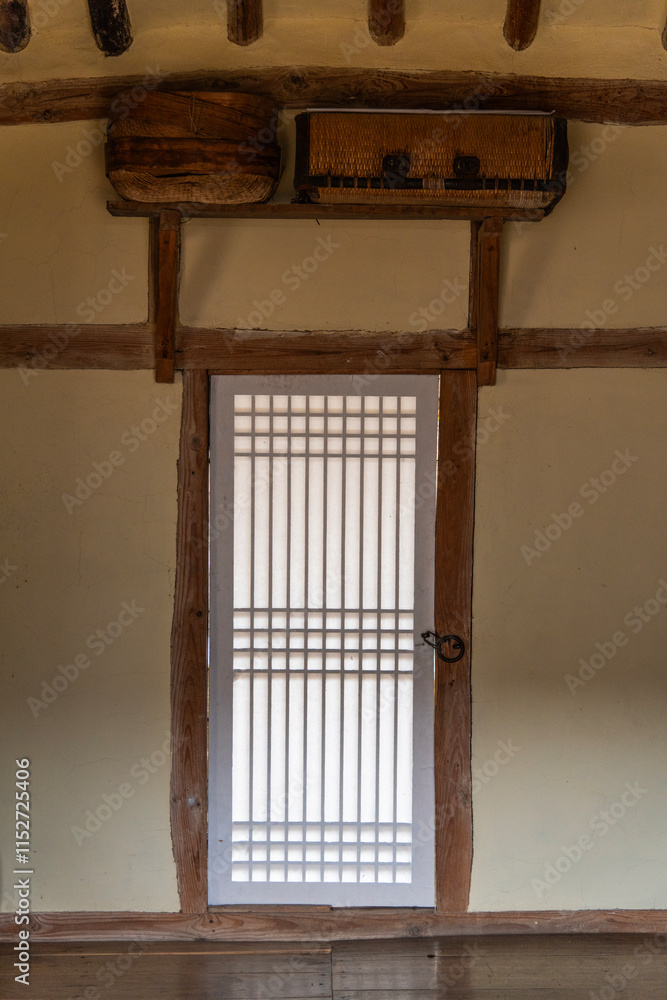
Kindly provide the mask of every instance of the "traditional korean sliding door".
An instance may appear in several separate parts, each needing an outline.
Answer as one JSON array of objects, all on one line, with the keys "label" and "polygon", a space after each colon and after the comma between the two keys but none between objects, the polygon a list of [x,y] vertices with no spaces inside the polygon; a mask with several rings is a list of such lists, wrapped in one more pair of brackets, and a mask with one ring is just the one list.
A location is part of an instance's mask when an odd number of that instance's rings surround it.
[{"label": "traditional korean sliding door", "polygon": [[438,376],[213,376],[211,390],[211,590],[209,766],[209,903],[303,903],[355,906],[434,906],[433,651],[419,636],[432,628]]}]

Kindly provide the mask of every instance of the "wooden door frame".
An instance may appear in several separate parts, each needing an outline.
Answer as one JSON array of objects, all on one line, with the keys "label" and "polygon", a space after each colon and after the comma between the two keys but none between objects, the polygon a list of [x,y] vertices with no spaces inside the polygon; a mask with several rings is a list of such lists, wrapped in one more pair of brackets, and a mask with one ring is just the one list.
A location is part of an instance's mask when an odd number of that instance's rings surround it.
[{"label": "wooden door frame", "polygon": [[[472,857],[472,829],[470,731],[471,709],[470,668],[472,569],[477,381],[475,370],[441,372],[435,552],[435,633],[460,635],[465,645],[464,658],[453,664],[436,659],[435,704],[435,777],[436,913],[464,912],[468,905]],[[178,483],[177,570],[172,637],[171,695],[172,723],[171,827],[182,914],[228,911],[229,907],[208,907],[207,848],[207,619],[209,584],[208,543],[208,486],[209,372],[187,371],[184,376]],[[311,907],[289,907],[307,921]],[[249,906],[248,912],[264,913],[275,907]]]}]

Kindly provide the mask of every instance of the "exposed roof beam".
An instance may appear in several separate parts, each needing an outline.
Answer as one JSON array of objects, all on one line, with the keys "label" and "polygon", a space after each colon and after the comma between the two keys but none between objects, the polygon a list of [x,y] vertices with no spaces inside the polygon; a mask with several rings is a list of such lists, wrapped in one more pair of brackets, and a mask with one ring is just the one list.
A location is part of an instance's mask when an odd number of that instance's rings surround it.
[{"label": "exposed roof beam", "polygon": [[370,35],[378,45],[393,45],[403,37],[405,30],[405,8],[404,0],[369,0],[368,24]]},{"label": "exposed roof beam", "polygon": [[507,0],[507,8],[503,32],[506,40],[511,47],[517,50],[522,50],[530,46],[536,36],[540,9],[540,0]]},{"label": "exposed roof beam", "polygon": [[119,56],[129,48],[133,41],[131,25],[126,0],[88,0],[91,24],[97,47],[107,56]]},{"label": "exposed roof beam", "polygon": [[27,4],[27,0],[0,0],[0,49],[8,53],[17,53],[26,47],[31,37],[30,18]]},{"label": "exposed roof beam", "polygon": [[507,110],[518,109],[552,110],[562,117],[593,122],[613,122],[630,125],[667,124],[667,81],[539,77],[451,71],[358,70],[353,68],[301,67],[279,67],[263,69],[168,75],[159,78],[145,75],[6,84],[0,87],[0,125],[102,119],[110,116],[110,104],[125,90],[130,101],[133,87],[166,90],[231,90],[272,96],[279,105],[292,108],[320,106],[419,108],[471,107]]},{"label": "exposed roof beam", "polygon": [[227,0],[228,18],[228,38],[230,42],[243,46],[247,46],[260,38],[263,30],[263,0]]}]

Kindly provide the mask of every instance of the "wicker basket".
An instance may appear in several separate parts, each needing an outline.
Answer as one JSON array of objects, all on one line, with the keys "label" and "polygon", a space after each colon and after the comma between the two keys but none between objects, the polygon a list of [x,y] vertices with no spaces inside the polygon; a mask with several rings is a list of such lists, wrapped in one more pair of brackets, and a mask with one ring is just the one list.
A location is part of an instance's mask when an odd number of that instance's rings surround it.
[{"label": "wicker basket", "polygon": [[297,116],[297,148],[295,186],[305,197],[324,203],[379,203],[467,206],[481,205],[491,208],[550,209],[564,193],[568,155],[566,121],[546,115],[463,113],[310,112]]},{"label": "wicker basket", "polygon": [[237,93],[179,92],[173,93],[151,92],[131,111],[125,107],[118,117],[110,121],[105,151],[107,176],[122,198],[144,202],[192,202],[236,204],[266,201],[274,192],[280,173],[280,149],[275,140],[277,116],[274,102],[270,99]]}]

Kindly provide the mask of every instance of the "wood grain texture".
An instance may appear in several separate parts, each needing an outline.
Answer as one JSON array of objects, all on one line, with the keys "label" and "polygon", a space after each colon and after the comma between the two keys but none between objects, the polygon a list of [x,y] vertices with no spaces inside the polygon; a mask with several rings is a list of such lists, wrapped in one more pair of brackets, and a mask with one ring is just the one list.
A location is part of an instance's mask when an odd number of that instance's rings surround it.
[{"label": "wood grain texture", "polygon": [[498,352],[499,280],[500,272],[500,248],[503,224],[501,219],[486,219],[478,229],[477,244],[478,263],[475,269],[475,285],[472,292],[477,298],[476,306],[473,310],[477,325],[477,385],[494,385],[496,381],[496,372]]},{"label": "wood grain texture", "polygon": [[665,367],[667,363],[667,328],[606,329],[558,328],[504,329],[499,332],[499,366],[504,368]]},{"label": "wood grain texture", "polygon": [[470,656],[472,609],[472,567],[477,389],[475,372],[443,371],[441,375],[436,522],[435,631],[437,635],[455,635],[465,642],[465,655],[455,663],[445,663],[436,656],[435,708],[436,893],[436,905],[439,913],[466,910],[468,905],[472,860],[471,741],[471,709]]},{"label": "wood grain texture", "polygon": [[[287,363],[305,373],[388,371],[410,373],[434,373],[443,368],[466,369],[476,368],[476,334],[472,331],[436,331],[429,333],[342,331],[285,332],[176,327],[175,335],[175,366],[180,369],[214,369],[220,373],[284,373]],[[95,369],[128,370],[154,368],[155,358],[155,324],[108,325],[76,324],[0,326],[0,367],[20,368],[25,382],[38,371],[49,369]],[[578,329],[500,329],[499,334],[499,368],[667,367],[667,328],[613,329],[590,331]],[[149,295],[150,316],[155,314]]]},{"label": "wood grain texture", "polygon": [[[464,936],[325,943],[250,943],[178,942],[157,944],[138,940],[129,944],[50,944],[42,942],[32,955],[31,995],[52,1000],[101,1000],[101,987],[112,989],[115,1000],[204,1000],[254,1000],[267,997],[285,1000],[444,1000],[614,1000],[663,1000],[667,965],[667,953],[660,938],[625,934],[579,935]],[[18,1000],[26,994],[23,985],[12,983],[14,954],[10,944],[0,948],[0,975],[4,981],[3,1000]]]},{"label": "wood grain texture", "polygon": [[296,332],[184,329],[178,331],[176,357],[177,367],[214,369],[218,374],[351,373],[360,375],[382,373],[438,373],[442,367],[474,368],[476,353],[474,342],[465,332],[439,331],[428,333],[387,332],[383,333],[336,331]]},{"label": "wood grain texture", "polygon": [[[56,942],[159,941],[198,941],[225,942],[371,940],[402,938],[447,937],[465,935],[516,935],[609,933],[667,934],[667,910],[483,912],[437,913],[429,909],[312,909],[294,906],[281,908],[259,907],[254,911],[237,908],[214,908],[198,914],[141,912],[73,912],[31,913],[31,940]],[[13,913],[0,914],[0,940],[16,944],[16,926]]]},{"label": "wood grain texture", "polygon": [[107,56],[118,56],[128,50],[133,40],[131,24],[126,0],[88,0],[88,5],[92,30],[98,48]]},{"label": "wood grain texture", "polygon": [[387,46],[396,44],[403,36],[405,32],[405,5],[404,0],[369,0],[368,21],[369,32],[374,41],[379,45]]},{"label": "wood grain texture", "polygon": [[227,28],[229,41],[237,45],[246,46],[256,41],[261,37],[263,30],[263,0],[227,0]]},{"label": "wood grain texture", "polygon": [[533,42],[537,32],[541,0],[507,0],[507,6],[503,32],[505,39],[512,48],[519,51],[527,48]]},{"label": "wood grain texture", "polygon": [[287,66],[244,70],[231,70],[201,74],[167,74],[148,78],[144,75],[8,83],[0,86],[0,124],[16,124],[100,119],[112,116],[111,106],[120,91],[140,86],[163,90],[229,90],[272,96],[280,106],[295,108],[325,106],[415,109],[463,108],[467,98],[480,108],[508,110],[525,109],[552,111],[563,118],[634,125],[667,123],[667,81],[533,76],[444,70],[426,71]]},{"label": "wood grain texture", "polygon": [[175,333],[178,317],[178,290],[181,216],[179,212],[174,210],[161,210],[157,227],[150,227],[150,237],[157,240],[157,246],[149,253],[149,262],[156,262],[156,272],[148,277],[154,288],[155,326],[155,364],[156,382],[161,383],[174,382]]},{"label": "wood grain texture", "polygon": [[0,50],[11,54],[19,52],[25,48],[30,40],[31,34],[30,16],[27,0],[0,0]]},{"label": "wood grain texture", "polygon": [[208,374],[204,371],[184,373],[178,483],[177,563],[171,646],[172,771],[171,776],[171,826],[181,908],[184,914],[202,914],[207,906],[207,644],[208,618],[208,547],[206,542],[208,519]]},{"label": "wood grain texture", "polygon": [[150,324],[100,325],[71,323],[55,325],[15,325],[0,326],[0,367],[18,367],[24,380],[29,380],[39,371],[49,369],[151,369],[154,365],[154,326]]},{"label": "wood grain texture", "polygon": [[541,209],[529,209],[525,212],[510,208],[489,208],[482,205],[460,206],[377,204],[370,205],[354,204],[299,204],[285,203],[229,205],[222,204],[116,201],[107,203],[107,209],[111,215],[118,217],[154,217],[163,209],[178,209],[184,218],[289,219],[314,220],[401,220],[466,221],[474,219],[484,220],[491,214],[495,217],[514,220],[538,221],[544,217],[545,211]]}]

